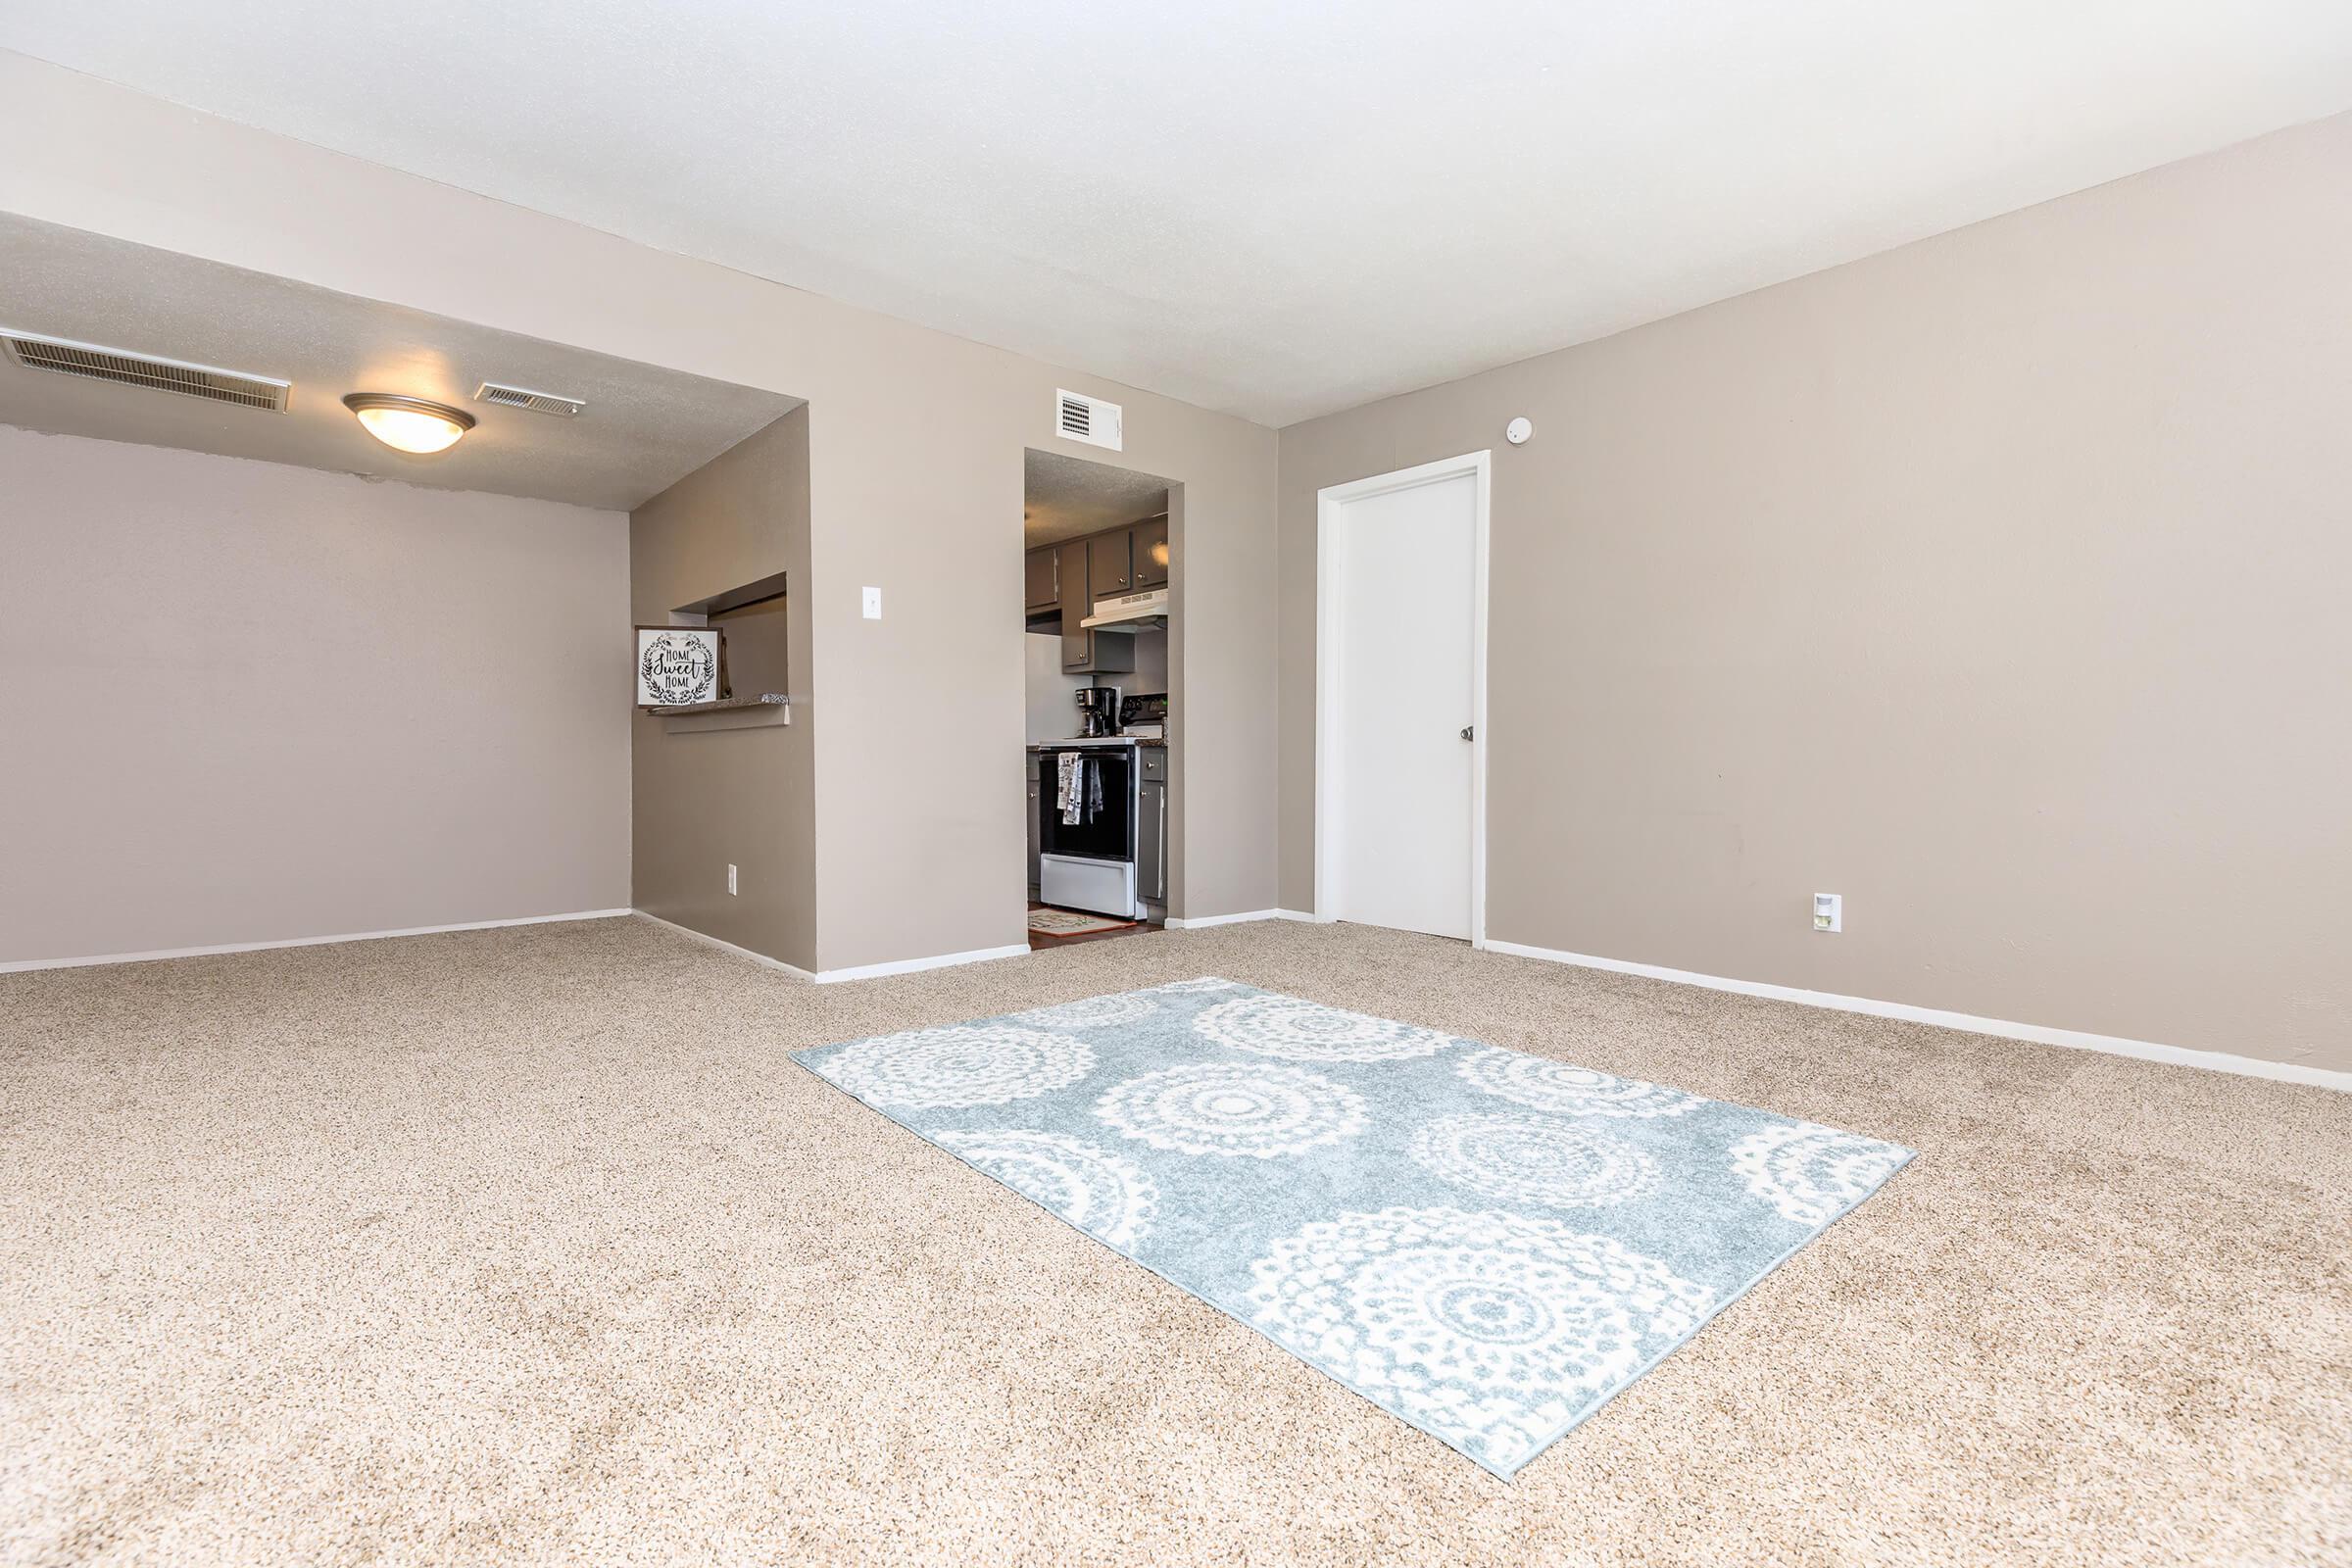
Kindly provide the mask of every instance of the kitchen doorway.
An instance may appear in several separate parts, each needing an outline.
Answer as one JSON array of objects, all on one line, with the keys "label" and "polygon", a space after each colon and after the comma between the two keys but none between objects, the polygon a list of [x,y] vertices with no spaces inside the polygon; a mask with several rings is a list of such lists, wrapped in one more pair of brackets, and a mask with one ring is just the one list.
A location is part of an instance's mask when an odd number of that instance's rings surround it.
[{"label": "kitchen doorway", "polygon": [[1169,894],[1172,784],[1168,746],[1172,483],[1162,477],[1061,454],[1032,450],[1025,453],[1023,551],[1026,713],[1024,738],[1029,920],[1033,949],[1153,928],[1164,922]]},{"label": "kitchen doorway", "polygon": [[1325,489],[1319,493],[1315,911],[1318,916],[1485,943],[1486,624],[1490,453],[1483,451]]}]

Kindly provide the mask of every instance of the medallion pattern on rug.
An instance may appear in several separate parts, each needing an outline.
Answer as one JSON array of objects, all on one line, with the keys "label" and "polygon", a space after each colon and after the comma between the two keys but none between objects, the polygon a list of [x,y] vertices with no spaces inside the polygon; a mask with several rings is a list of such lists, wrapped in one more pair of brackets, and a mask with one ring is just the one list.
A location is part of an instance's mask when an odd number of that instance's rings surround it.
[{"label": "medallion pattern on rug", "polygon": [[938,1133],[937,1142],[1067,1222],[1114,1248],[1128,1249],[1148,1234],[1158,1200],[1154,1183],[1133,1163],[1093,1144],[1055,1134],[1009,1129]]},{"label": "medallion pattern on rug", "polygon": [[1606,1132],[1540,1116],[1473,1114],[1443,1117],[1425,1124],[1412,1138],[1411,1156],[1434,1175],[1486,1196],[1547,1206],[1595,1207],[1646,1198],[1660,1186],[1660,1172],[1656,1158],[1626,1140]]},{"label": "medallion pattern on rug", "polygon": [[1391,1020],[1202,977],[984,1019],[796,1052],[801,1064],[1088,1235],[1246,1323],[1385,1409],[1506,1479],[1874,1191],[1911,1156],[1893,1144]]},{"label": "medallion pattern on rug", "polygon": [[1282,996],[1254,993],[1210,1006],[1194,1020],[1194,1031],[1216,1044],[1258,1054],[1307,1061],[1360,1062],[1429,1055],[1454,1043],[1441,1032],[1347,1011]]},{"label": "medallion pattern on rug", "polygon": [[925,1030],[856,1043],[844,1048],[825,1075],[839,1086],[879,1109],[987,1106],[1047,1094],[1086,1077],[1096,1064],[1093,1050],[1084,1040],[1003,1022]]},{"label": "medallion pattern on rug", "polygon": [[1367,1122],[1362,1097],[1326,1077],[1301,1069],[1250,1063],[1202,1063],[1152,1072],[1112,1087],[1096,1104],[1095,1115],[1124,1135],[1159,1149],[1189,1154],[1238,1155],[1261,1158],[1295,1154],[1361,1133]]},{"label": "medallion pattern on rug", "polygon": [[1906,1155],[1888,1145],[1813,1124],[1793,1123],[1763,1128],[1743,1139],[1733,1151],[1733,1162],[1751,1195],[1771,1202],[1785,1218],[1800,1223],[1823,1224],[1873,1191]]},{"label": "medallion pattern on rug", "polygon": [[1705,1103],[1699,1097],[1641,1080],[1622,1078],[1524,1054],[1490,1048],[1464,1054],[1458,1071],[1464,1080],[1484,1092],[1538,1110],[1571,1116],[1652,1117],[1682,1115]]}]

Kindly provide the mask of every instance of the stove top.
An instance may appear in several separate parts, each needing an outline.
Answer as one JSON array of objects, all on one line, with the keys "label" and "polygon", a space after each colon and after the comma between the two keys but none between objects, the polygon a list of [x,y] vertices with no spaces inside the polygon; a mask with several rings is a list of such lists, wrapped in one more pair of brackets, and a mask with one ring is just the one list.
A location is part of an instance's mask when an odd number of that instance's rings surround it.
[{"label": "stove top", "polygon": [[1120,747],[1135,746],[1147,740],[1155,740],[1159,738],[1134,735],[1115,735],[1113,736],[1078,737],[1028,743],[1028,749],[1034,751],[1055,751],[1093,747]]}]

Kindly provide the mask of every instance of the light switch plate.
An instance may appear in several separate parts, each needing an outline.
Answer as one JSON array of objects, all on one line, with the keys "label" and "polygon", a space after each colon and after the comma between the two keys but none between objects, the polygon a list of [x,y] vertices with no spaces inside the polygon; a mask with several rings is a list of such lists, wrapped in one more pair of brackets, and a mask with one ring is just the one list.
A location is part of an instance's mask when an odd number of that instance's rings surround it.
[{"label": "light switch plate", "polygon": [[862,589],[862,612],[865,619],[881,619],[881,590],[874,586],[867,586]]}]

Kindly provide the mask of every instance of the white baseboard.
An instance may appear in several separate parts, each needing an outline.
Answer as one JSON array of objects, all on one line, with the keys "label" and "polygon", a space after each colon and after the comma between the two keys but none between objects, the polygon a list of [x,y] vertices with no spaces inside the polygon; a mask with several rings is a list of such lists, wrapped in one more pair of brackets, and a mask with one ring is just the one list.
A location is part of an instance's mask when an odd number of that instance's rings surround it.
[{"label": "white baseboard", "polygon": [[1833,1010],[1915,1022],[2041,1045],[2093,1051],[2122,1056],[2352,1092],[2352,1072],[2341,1071],[2067,1029],[1991,1018],[1909,1004],[1724,977],[1489,939],[1485,949],[1499,954],[1644,977],[1724,992],[1779,1000]]},{"label": "white baseboard", "polygon": [[687,937],[803,980],[822,984],[861,980],[1027,955],[1031,950],[1026,943],[955,954],[890,961],[813,972],[638,909],[629,912]]},{"label": "white baseboard", "polygon": [[1279,908],[1267,908],[1259,910],[1186,918],[1169,918],[1165,923],[1170,929],[1196,929],[1230,924],[1265,920],[1289,920],[1314,922],[1316,917],[1310,913]]},{"label": "white baseboard", "polygon": [[[1743,980],[1491,939],[1484,946],[1493,953],[1607,971],[1853,1013],[1922,1023],[2001,1038],[2352,1092],[2352,1072],[1986,1017],[1902,1004]],[[1025,944],[813,972],[637,909],[609,908],[514,918],[86,956],[0,961],[0,973],[130,963],[633,915],[779,972],[816,983],[854,981],[1028,955]],[[1269,919],[1316,922],[1312,913],[1274,908],[1168,921],[1170,928],[1193,929]]]},{"label": "white baseboard", "polygon": [[1277,917],[1277,910],[1267,909],[1213,915],[1187,917],[1171,917],[1164,922],[1169,929],[1199,929],[1228,924],[1272,919]]},{"label": "white baseboard", "polygon": [[624,907],[405,928],[74,957],[0,961],[0,973],[56,968],[107,965],[397,938],[625,916],[634,911]]},{"label": "white baseboard", "polygon": [[812,978],[822,984],[882,977],[945,967],[1026,956],[1033,950],[1025,943],[924,957],[897,960],[820,971]]},{"label": "white baseboard", "polygon": [[817,977],[809,971],[784,961],[650,913],[640,908],[624,911],[693,940],[805,981],[814,981]]}]

